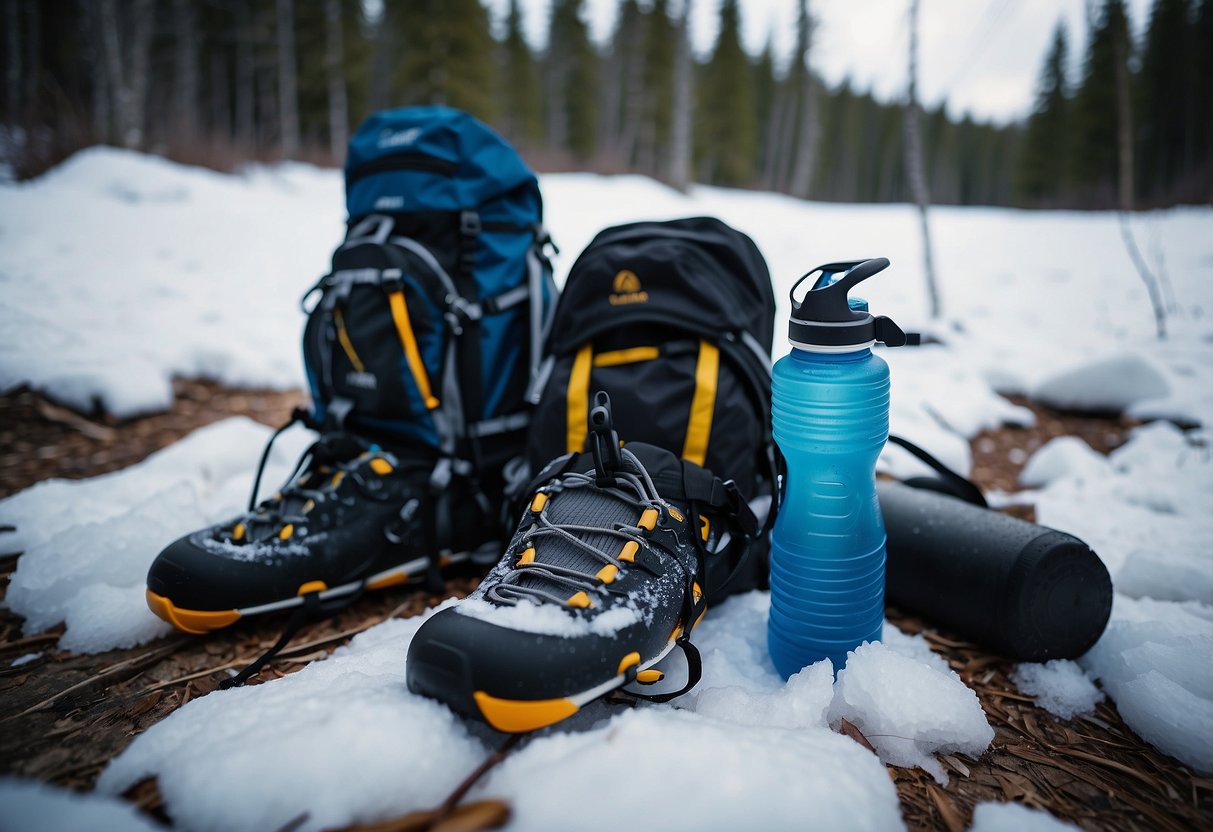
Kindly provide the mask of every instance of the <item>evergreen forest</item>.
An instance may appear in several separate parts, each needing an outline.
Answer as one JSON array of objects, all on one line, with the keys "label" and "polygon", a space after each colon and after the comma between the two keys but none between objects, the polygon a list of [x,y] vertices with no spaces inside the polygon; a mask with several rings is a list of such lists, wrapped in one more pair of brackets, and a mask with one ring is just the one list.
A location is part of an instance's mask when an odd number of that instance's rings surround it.
[{"label": "evergreen forest", "polygon": [[[537,52],[524,36],[524,11],[512,0],[504,19],[495,22],[481,0],[0,0],[0,60],[6,78],[0,93],[0,156],[18,177],[34,175],[82,146],[103,142],[227,170],[248,160],[290,158],[339,164],[351,131],[374,109],[435,102],[469,110],[513,141],[536,169],[642,173],[684,188],[691,182],[780,191],[807,199],[855,202],[908,201],[905,101],[881,101],[848,83],[830,87],[812,71],[813,29],[811,0],[799,0],[793,55],[780,62],[769,45],[756,56],[742,48],[740,0],[619,0],[614,30],[605,44],[591,40],[583,0],[551,0],[545,48]],[[1049,43],[1022,45],[1042,55],[1032,113],[1006,126],[950,117],[941,105],[921,111],[923,158],[930,201],[941,204],[1130,209],[1213,200],[1213,0],[1153,0],[1146,21],[1130,21],[1125,0],[1092,0],[1086,41],[1078,44],[1060,23]],[[690,4],[711,2],[719,17],[719,37],[707,55],[694,55],[687,36]]]}]

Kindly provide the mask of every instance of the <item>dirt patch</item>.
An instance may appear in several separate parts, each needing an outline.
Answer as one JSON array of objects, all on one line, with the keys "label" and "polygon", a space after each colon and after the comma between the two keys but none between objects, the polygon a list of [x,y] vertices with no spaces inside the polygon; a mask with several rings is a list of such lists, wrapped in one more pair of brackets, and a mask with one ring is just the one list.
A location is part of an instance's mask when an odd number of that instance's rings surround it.
[{"label": "dirt patch", "polygon": [[[1067,722],[1056,719],[1016,691],[1008,676],[1015,663],[892,609],[888,617],[906,632],[921,633],[978,695],[996,733],[993,747],[977,761],[955,756],[942,758],[951,781],[943,788],[922,770],[890,768],[910,828],[964,830],[977,802],[1019,801],[1090,829],[1188,829],[1213,827],[1213,779],[1201,778],[1141,741],[1125,726],[1113,704],[1104,702],[1094,716]],[[190,700],[212,691],[231,669],[245,665],[276,640],[284,621],[273,616],[243,622],[206,638],[172,636],[136,649],[83,657],[55,650],[56,632],[23,639],[18,620],[0,610],[0,770],[80,789],[90,789],[106,762],[127,746],[133,737]],[[177,401],[170,412],[122,422],[83,416],[59,409],[27,390],[0,399],[0,494],[8,494],[48,477],[90,477],[130,465],[204,424],[241,413],[271,425],[281,424],[303,399],[301,392],[238,391],[199,380],[176,383]],[[986,431],[973,440],[974,480],[986,490],[1016,491],[1019,472],[1030,454],[1054,436],[1077,435],[1103,453],[1124,443],[1133,421],[1058,413],[1021,400],[1037,414],[1036,426]],[[369,595],[334,618],[305,628],[253,684],[294,672],[384,619],[417,614],[446,597],[466,595],[479,579],[467,571],[450,579],[441,595],[401,586]],[[152,815],[166,822],[154,781],[143,782],[126,796]],[[6,587],[17,558],[0,556],[0,594]],[[31,663],[14,668],[8,665],[19,654],[43,652]]]}]

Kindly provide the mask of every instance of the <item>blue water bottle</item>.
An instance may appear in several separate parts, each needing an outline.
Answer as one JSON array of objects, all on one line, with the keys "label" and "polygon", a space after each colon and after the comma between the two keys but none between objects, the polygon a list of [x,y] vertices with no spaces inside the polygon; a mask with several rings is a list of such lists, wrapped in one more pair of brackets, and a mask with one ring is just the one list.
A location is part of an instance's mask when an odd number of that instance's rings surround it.
[{"label": "blue water bottle", "polygon": [[[772,533],[768,646],[775,666],[785,679],[814,662],[830,657],[836,671],[844,666],[848,650],[881,637],[884,609],[886,537],[875,489],[875,464],[889,434],[889,370],[885,361],[870,351],[876,341],[895,347],[906,344],[906,334],[888,318],[871,316],[865,301],[847,298],[851,288],[889,266],[887,258],[830,263],[806,274],[792,287],[789,335],[793,350],[773,366],[773,435],[786,461],[785,495]],[[820,276],[798,302],[797,289],[816,274]]]}]

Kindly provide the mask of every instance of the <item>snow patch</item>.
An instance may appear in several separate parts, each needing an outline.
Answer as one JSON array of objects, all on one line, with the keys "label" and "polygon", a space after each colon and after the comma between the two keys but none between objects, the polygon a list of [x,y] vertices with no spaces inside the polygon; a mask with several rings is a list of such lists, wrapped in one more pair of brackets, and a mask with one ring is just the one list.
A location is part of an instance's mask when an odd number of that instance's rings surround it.
[{"label": "snow patch", "polygon": [[83,794],[39,782],[6,777],[0,779],[0,832],[28,832],[32,830],[102,830],[106,832],[162,832],[162,827],[145,818],[134,806],[120,799],[91,794]]},{"label": "snow patch", "polygon": [[1064,660],[1053,660],[1045,663],[1022,663],[1017,665],[1011,674],[1011,680],[1022,693],[1036,698],[1037,704],[1055,716],[1068,720],[1077,715],[1084,715],[1093,713],[1097,704],[1106,698],[1079,665],[1072,661]]},{"label": "snow patch", "polygon": [[1058,819],[1046,811],[1034,809],[1015,803],[982,802],[975,807],[969,832],[1066,832],[1081,828]]},{"label": "snow patch", "polygon": [[1124,353],[1081,363],[1048,377],[1036,385],[1032,395],[1038,401],[1059,409],[1098,412],[1120,412],[1137,403],[1169,396],[1171,389],[1164,373],[1151,362],[1135,353]]},{"label": "snow patch", "polygon": [[1107,458],[1095,451],[1082,439],[1070,435],[1053,438],[1033,454],[1019,475],[1020,484],[1031,487],[1041,487],[1064,477],[1095,480],[1110,474],[1110,465]]},{"label": "snow patch", "polygon": [[539,604],[523,601],[511,606],[494,604],[479,598],[468,598],[455,607],[458,613],[501,627],[520,631],[569,638],[588,635],[611,636],[641,620],[639,609],[621,604],[591,618],[577,616],[553,604]]}]

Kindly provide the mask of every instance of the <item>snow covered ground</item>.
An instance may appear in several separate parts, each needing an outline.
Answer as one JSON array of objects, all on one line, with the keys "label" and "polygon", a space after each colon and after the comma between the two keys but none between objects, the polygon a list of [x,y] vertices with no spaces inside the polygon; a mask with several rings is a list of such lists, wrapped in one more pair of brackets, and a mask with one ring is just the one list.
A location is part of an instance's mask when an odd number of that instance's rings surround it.
[{"label": "snow covered ground", "polygon": [[[915,216],[908,207],[807,204],[777,195],[699,188],[684,196],[642,178],[563,174],[543,177],[549,224],[559,245],[558,280],[597,230],[619,221],[713,214],[751,234],[768,259],[779,296],[802,272],[829,260],[887,255],[894,266],[863,286],[873,311],[934,335],[941,344],[883,352],[893,368],[893,428],[964,472],[969,466],[969,438],[984,428],[1032,419],[997,394],[1022,391],[1065,406],[1127,409],[1144,418],[1171,417],[1198,429],[1151,423],[1107,459],[1072,438],[1043,447],[1025,470],[1024,484],[1042,522],[1083,537],[1107,563],[1118,592],[1108,633],[1079,663],[1019,668],[1020,685],[1060,713],[1080,713],[1095,702],[1088,681],[1094,676],[1140,736],[1201,772],[1213,771],[1213,469],[1207,429],[1213,417],[1213,209],[1180,209],[1134,219],[1138,239],[1154,267],[1165,267],[1171,338],[1157,342],[1147,295],[1125,254],[1114,215],[940,208],[931,215],[946,318],[928,320]],[[92,149],[30,184],[0,184],[0,390],[27,384],[69,404],[127,415],[166,406],[173,375],[208,376],[232,384],[302,387],[298,298],[323,270],[343,228],[340,176],[335,172],[291,164],[227,176],[111,149]],[[706,671],[698,690],[673,704],[622,713],[599,705],[529,742],[474,792],[511,800],[515,828],[611,828],[643,816],[670,829],[801,825],[882,829],[901,827],[895,790],[876,758],[826,727],[845,718],[872,734],[884,761],[944,774],[934,754],[980,754],[993,735],[975,697],[923,643],[886,626],[885,643],[858,650],[833,685],[829,669],[816,665],[783,684],[765,653],[766,595],[752,592],[714,609],[697,633]],[[305,830],[374,819],[436,804],[499,740],[404,690],[404,656],[420,619],[386,622],[304,671],[254,688],[217,692],[196,700],[140,736],[103,774],[98,791],[117,793],[148,774],[158,775],[169,813],[184,829],[277,829],[307,809]],[[46,482],[0,503],[1,550],[24,549],[6,599],[33,633],[66,621],[62,648],[89,652],[145,642],[165,631],[142,603],[143,573],[165,540],[240,509],[266,428],[231,419],[204,429],[130,469],[86,482]],[[1021,828],[1032,820],[991,806],[975,815],[975,829]],[[306,437],[288,434],[273,456],[267,482],[284,475]],[[626,779],[628,801],[601,801],[602,790],[617,777]],[[892,448],[883,464],[902,474],[917,464]],[[46,793],[6,782],[0,793],[48,801]]]}]

